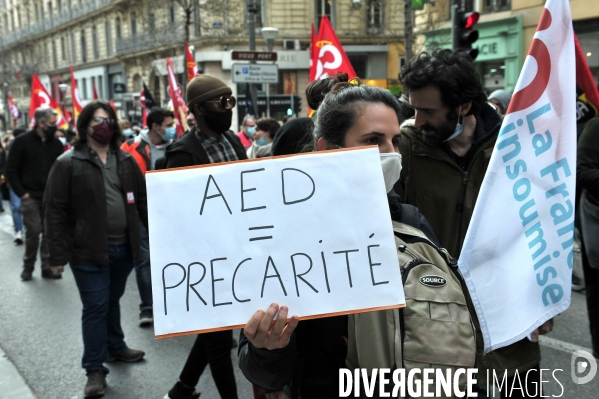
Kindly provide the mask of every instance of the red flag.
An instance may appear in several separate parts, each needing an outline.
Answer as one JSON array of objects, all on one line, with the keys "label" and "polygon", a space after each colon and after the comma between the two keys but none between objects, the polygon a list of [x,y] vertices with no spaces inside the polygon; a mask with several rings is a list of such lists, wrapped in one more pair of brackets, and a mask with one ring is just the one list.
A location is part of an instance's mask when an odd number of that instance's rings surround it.
[{"label": "red flag", "polygon": [[83,106],[77,86],[77,83],[74,77],[73,67],[70,65],[71,87],[71,94],[73,110],[75,121],[76,123],[78,116],[83,108]]},{"label": "red flag", "polygon": [[93,91],[93,100],[97,100],[99,99],[96,87],[95,81],[92,81]]},{"label": "red flag", "polygon": [[577,104],[576,103],[577,121],[578,124],[584,123],[594,117],[599,115],[599,92],[596,86],[591,72],[581,47],[576,36],[574,36],[575,46],[576,68]]},{"label": "red flag", "polygon": [[70,123],[72,119],[72,117],[68,111],[69,110],[65,107],[63,107],[63,109],[64,117],[68,124],[69,123]]},{"label": "red flag", "polygon": [[177,129],[177,137],[181,137],[186,130],[188,129],[186,121],[186,117],[185,110],[186,107],[179,88],[170,56],[167,60],[167,70],[168,78],[169,94],[173,103],[173,107],[176,121]]},{"label": "red flag", "polygon": [[31,128],[35,127],[35,121],[33,117],[36,109],[42,107],[49,107],[55,110],[57,114],[57,127],[65,129],[68,128],[68,124],[64,117],[59,105],[57,101],[52,97],[50,95],[40,81],[36,74],[33,74],[32,79],[32,86],[30,106]]},{"label": "red flag", "polygon": [[317,59],[316,61],[314,58],[316,53],[315,48],[316,50],[316,44],[317,36],[314,23],[312,23],[311,28],[310,54],[310,63],[309,78],[309,82],[315,81]]},{"label": "red flag", "polygon": [[186,66],[188,82],[192,80],[194,76],[198,74],[198,71],[196,63],[192,53],[189,47],[188,42],[185,42],[186,54]]},{"label": "red flag", "polygon": [[327,16],[322,17],[318,34],[318,37],[314,51],[314,62],[317,68],[313,79],[323,79],[341,72],[346,72],[349,76],[349,80],[357,76],[346,54],[343,49],[333,28]]},{"label": "red flag", "polygon": [[110,99],[109,102],[110,105],[115,112],[116,114],[117,112],[117,110],[114,102],[113,99]]}]

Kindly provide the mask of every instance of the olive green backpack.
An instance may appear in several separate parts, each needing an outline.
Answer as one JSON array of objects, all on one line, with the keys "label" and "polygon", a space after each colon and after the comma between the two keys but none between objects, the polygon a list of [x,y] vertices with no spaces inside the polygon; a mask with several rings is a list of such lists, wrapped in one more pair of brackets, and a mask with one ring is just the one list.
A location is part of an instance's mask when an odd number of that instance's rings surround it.
[{"label": "olive green backpack", "polygon": [[[474,367],[476,354],[475,329],[463,290],[462,279],[457,268],[457,260],[453,259],[445,249],[437,247],[419,229],[403,223],[393,222],[393,227],[406,302],[405,308],[356,314],[349,316],[349,342],[347,362],[347,368],[366,368],[370,374],[374,368],[404,368],[406,377],[411,369],[433,368],[442,370]],[[466,387],[466,378],[463,374],[460,379],[460,388]],[[428,390],[435,391],[434,383]]]},{"label": "olive green backpack", "polygon": [[[463,290],[462,278],[457,268],[457,260],[451,257],[445,249],[436,247],[420,230],[405,224],[394,222],[393,225],[406,302],[406,307],[399,310],[401,333],[403,367],[408,371],[414,368],[443,368],[474,368],[476,354],[475,333],[474,326]],[[465,386],[465,376],[460,381],[460,385]]]}]

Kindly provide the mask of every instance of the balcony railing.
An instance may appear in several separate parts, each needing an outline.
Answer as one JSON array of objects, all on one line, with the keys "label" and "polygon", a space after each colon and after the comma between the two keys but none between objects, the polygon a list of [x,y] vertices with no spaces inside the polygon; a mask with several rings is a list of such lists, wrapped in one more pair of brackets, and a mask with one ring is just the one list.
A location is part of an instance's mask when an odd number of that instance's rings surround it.
[{"label": "balcony railing", "polygon": [[80,17],[103,8],[111,4],[111,0],[87,0],[81,4],[75,4],[61,12],[44,19],[39,22],[22,28],[0,38],[0,48],[26,38],[31,37],[64,25]]},{"label": "balcony railing", "polygon": [[162,45],[180,42],[184,40],[185,36],[183,27],[180,25],[171,24],[156,29],[151,32],[147,32],[129,37],[116,40],[116,54],[120,56],[128,53],[140,51]]}]

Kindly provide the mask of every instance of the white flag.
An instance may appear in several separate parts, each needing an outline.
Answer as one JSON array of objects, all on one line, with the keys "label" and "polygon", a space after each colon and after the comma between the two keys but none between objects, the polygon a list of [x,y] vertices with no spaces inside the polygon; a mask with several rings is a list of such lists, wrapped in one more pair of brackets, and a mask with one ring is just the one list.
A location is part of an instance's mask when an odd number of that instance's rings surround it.
[{"label": "white flag", "polygon": [[459,265],[472,296],[483,334],[486,352],[506,346],[527,336],[545,321],[566,310],[571,302],[571,271],[573,263],[573,246],[576,160],[575,67],[574,41],[569,2],[564,0],[548,0],[540,20],[494,149],[459,260]]}]

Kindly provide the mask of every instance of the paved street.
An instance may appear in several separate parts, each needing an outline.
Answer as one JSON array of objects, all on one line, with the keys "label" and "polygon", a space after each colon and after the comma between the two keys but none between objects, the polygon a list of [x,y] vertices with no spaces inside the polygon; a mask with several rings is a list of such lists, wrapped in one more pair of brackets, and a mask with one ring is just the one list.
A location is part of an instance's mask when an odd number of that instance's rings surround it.
[{"label": "paved street", "polygon": [[[71,271],[67,269],[62,280],[55,281],[41,280],[38,264],[32,281],[26,283],[20,282],[22,247],[15,247],[12,241],[12,223],[8,203],[4,202],[6,212],[0,214],[0,348],[15,366],[33,392],[41,399],[81,399],[86,376],[80,366],[82,343],[80,328],[80,302]],[[121,302],[122,320],[127,342],[131,347],[146,350],[146,360],[136,364],[113,363],[109,365],[111,372],[108,379],[107,399],[116,398],[139,399],[162,398],[176,380],[193,342],[193,337],[185,337],[155,340],[152,329],[142,329],[137,326],[139,296],[133,276],[129,281],[125,295]],[[542,347],[543,356],[542,367],[550,370],[562,369],[554,374],[563,386],[564,393],[560,396],[561,388],[551,377],[551,373],[545,374],[551,382],[546,385],[545,395],[574,399],[597,399],[599,391],[599,375],[587,385],[574,385],[570,376],[571,353],[577,349],[590,348],[584,296],[573,292],[572,307],[556,319],[555,331],[546,338]],[[202,394],[202,399],[219,398],[207,368],[197,388]],[[249,384],[236,367],[237,382],[240,398],[247,399],[252,397]],[[4,396],[0,385],[0,399],[20,399],[28,396],[12,397]],[[232,350],[233,363],[237,362],[236,350]]]}]

